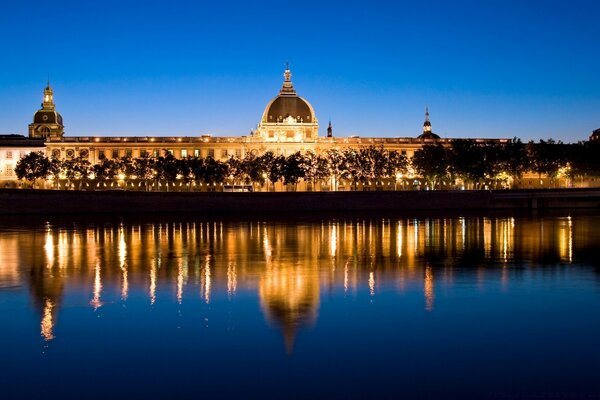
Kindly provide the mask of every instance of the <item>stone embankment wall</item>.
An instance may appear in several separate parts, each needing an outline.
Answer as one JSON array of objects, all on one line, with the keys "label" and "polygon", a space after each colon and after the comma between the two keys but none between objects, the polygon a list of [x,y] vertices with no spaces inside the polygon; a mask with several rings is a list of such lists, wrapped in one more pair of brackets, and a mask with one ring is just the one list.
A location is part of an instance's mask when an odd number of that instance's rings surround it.
[{"label": "stone embankment wall", "polygon": [[136,213],[269,213],[371,211],[434,210],[514,210],[568,208],[600,208],[600,189],[567,189],[488,191],[400,191],[378,192],[288,192],[266,193],[171,193],[112,191],[76,191],[0,189],[0,214],[78,214],[111,213],[129,214]]}]

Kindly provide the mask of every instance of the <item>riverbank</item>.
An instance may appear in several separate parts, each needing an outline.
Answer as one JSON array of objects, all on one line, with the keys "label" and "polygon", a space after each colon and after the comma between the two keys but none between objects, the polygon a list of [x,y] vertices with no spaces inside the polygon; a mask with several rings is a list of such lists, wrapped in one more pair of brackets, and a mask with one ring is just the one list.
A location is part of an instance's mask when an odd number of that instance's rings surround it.
[{"label": "riverbank", "polygon": [[550,209],[600,209],[600,189],[564,189],[485,191],[396,191],[374,192],[286,192],[264,193],[194,193],[137,192],[117,191],[75,191],[2,189],[0,193],[0,214],[85,214],[102,213],[137,214],[160,213],[197,213],[201,214],[224,213],[244,214],[249,213],[330,212],[363,211],[449,210],[511,210]]}]

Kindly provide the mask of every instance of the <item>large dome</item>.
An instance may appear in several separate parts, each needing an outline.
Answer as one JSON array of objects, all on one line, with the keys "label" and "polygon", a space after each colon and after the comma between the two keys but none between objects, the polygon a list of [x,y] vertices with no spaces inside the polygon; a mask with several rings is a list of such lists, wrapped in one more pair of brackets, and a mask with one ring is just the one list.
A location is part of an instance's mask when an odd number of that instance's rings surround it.
[{"label": "large dome", "polygon": [[291,81],[291,71],[287,67],[284,73],[284,82],[282,87],[278,96],[271,100],[265,109],[261,122],[266,123],[287,123],[291,122],[313,124],[317,122],[313,107],[304,99],[298,96]]},{"label": "large dome", "polygon": [[269,123],[274,123],[283,122],[292,116],[297,122],[314,123],[314,111],[308,102],[304,99],[298,96],[284,96],[280,95],[273,99],[267,106],[263,117],[263,121]]}]

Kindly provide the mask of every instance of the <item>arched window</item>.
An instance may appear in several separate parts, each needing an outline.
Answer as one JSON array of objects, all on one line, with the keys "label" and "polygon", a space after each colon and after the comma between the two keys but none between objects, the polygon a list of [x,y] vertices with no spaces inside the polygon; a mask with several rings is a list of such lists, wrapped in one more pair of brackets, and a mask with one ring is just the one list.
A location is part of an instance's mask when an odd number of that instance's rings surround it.
[{"label": "arched window", "polygon": [[41,133],[42,137],[46,138],[50,136],[50,129],[47,127],[45,126],[41,128]]}]

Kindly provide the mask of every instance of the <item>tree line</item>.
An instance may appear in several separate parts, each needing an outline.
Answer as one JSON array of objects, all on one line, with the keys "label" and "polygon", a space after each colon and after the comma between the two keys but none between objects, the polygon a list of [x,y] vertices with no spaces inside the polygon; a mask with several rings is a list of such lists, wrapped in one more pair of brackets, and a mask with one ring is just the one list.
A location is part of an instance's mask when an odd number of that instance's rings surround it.
[{"label": "tree line", "polygon": [[376,182],[415,183],[433,189],[456,187],[459,183],[468,189],[507,187],[528,172],[549,179],[600,176],[599,143],[593,141],[567,144],[551,140],[525,143],[516,138],[507,142],[482,142],[470,139],[455,139],[450,145],[426,144],[409,159],[400,152],[373,146],[359,149],[330,149],[321,154],[296,152],[288,156],[267,152],[259,156],[251,153],[242,158],[232,156],[226,161],[196,157],[177,158],[165,150],[161,156],[156,157],[146,154],[136,158],[126,157],[115,159],[104,158],[94,165],[83,157],[61,160],[48,157],[41,152],[32,152],[20,159],[15,169],[18,179],[35,183],[39,181],[66,181],[68,187],[82,188],[83,183],[99,187],[107,183],[122,182],[124,187],[133,180],[146,189],[164,187],[166,191],[177,183],[191,187],[206,185],[239,184],[272,188],[278,182],[295,187],[301,180],[313,186],[320,182],[331,183],[333,190],[342,183],[347,183],[356,189],[359,184],[370,185]]}]

